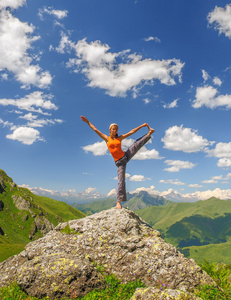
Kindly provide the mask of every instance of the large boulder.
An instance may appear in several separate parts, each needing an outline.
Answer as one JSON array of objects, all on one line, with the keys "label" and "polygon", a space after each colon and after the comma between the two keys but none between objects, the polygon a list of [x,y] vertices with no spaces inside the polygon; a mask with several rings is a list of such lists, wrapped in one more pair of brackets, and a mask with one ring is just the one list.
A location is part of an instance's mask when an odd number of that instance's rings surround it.
[{"label": "large boulder", "polygon": [[137,279],[141,280],[149,287],[158,287],[161,281],[171,290],[180,290],[184,292],[191,292],[200,284],[213,284],[213,280],[197,265],[193,259],[187,259],[174,247],[163,240],[159,232],[154,230],[145,222],[130,210],[113,208],[84,218],[59,224],[55,229],[42,238],[27,245],[24,251],[0,264],[0,286],[7,286],[12,280],[17,282],[29,295],[38,296],[61,297],[74,295],[83,295],[92,289],[105,287],[105,281],[94,265],[104,266],[108,273],[113,273],[124,283]]}]

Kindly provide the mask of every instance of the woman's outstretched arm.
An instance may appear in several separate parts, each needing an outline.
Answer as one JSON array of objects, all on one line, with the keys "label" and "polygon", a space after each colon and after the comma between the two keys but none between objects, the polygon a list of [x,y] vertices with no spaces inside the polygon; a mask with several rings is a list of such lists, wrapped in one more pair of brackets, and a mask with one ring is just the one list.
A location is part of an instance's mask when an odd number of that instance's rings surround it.
[{"label": "woman's outstretched arm", "polygon": [[146,123],[145,123],[141,125],[136,128],[133,129],[129,132],[120,136],[121,141],[122,140],[130,136],[135,133],[139,130],[144,127],[148,127],[150,133],[152,131],[153,134],[154,130],[150,128],[150,126]]},{"label": "woman's outstretched arm", "polygon": [[90,127],[91,128],[107,143],[108,141],[108,136],[99,131],[94,125],[90,123],[90,122],[86,117],[82,116],[81,115],[81,120],[87,123]]}]

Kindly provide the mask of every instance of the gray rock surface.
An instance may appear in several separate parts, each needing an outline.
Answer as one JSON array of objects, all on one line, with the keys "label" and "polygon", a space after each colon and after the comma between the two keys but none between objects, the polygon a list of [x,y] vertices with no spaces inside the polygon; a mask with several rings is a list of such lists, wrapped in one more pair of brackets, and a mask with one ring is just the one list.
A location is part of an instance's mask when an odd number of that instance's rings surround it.
[{"label": "gray rock surface", "polygon": [[[24,251],[0,264],[0,286],[5,286],[14,279],[29,295],[54,297],[68,296],[75,294],[83,295],[91,289],[105,287],[105,281],[94,265],[104,266],[108,273],[113,273],[124,283],[140,278],[148,287],[158,287],[160,282],[164,282],[169,289],[190,292],[197,286],[201,284],[213,284],[213,280],[191,259],[187,259],[170,244],[166,243],[161,237],[159,232],[154,230],[145,222],[130,210],[113,208],[93,215],[66,223],[61,223],[44,237],[27,245]],[[72,234],[66,234],[61,231],[67,227]]]}]

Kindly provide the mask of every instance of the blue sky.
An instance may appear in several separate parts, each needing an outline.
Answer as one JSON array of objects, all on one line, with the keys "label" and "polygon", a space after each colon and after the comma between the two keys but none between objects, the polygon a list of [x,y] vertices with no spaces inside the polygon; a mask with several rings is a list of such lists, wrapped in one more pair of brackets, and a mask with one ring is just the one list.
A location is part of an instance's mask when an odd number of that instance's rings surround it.
[{"label": "blue sky", "polygon": [[[119,133],[125,133],[145,122],[156,130],[151,141],[127,166],[127,190],[131,192],[145,190],[157,194],[163,194],[174,190],[184,195],[189,194],[207,197],[213,195],[223,198],[231,198],[231,145],[230,122],[231,96],[231,3],[224,1],[195,1],[111,0],[94,1],[90,0],[62,1],[0,0],[0,129],[1,167],[17,184],[62,192],[69,191],[79,193],[91,188],[105,195],[113,193],[117,185],[115,165],[102,140],[79,118],[84,114],[101,132],[108,134],[109,123],[119,123]],[[125,148],[147,131],[143,129],[123,142]]]}]

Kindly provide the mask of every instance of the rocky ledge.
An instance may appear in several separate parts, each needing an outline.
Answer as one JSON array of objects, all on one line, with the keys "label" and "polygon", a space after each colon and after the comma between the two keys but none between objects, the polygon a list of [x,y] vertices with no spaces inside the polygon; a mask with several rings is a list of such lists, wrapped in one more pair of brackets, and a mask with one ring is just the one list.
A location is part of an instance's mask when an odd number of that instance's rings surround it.
[{"label": "rocky ledge", "polygon": [[[198,285],[205,284],[213,284],[213,280],[197,265],[193,259],[187,259],[174,247],[163,240],[159,232],[152,229],[149,225],[130,210],[113,208],[81,219],[75,220],[60,224],[41,239],[28,244],[23,252],[6,260],[0,264],[0,286],[7,286],[11,281],[16,281],[23,290],[31,296],[42,297],[65,297],[82,296],[96,288],[105,288],[105,279],[97,269],[96,265],[104,267],[109,274],[113,273],[124,283],[140,278],[148,288],[137,290],[132,299],[149,299],[149,296],[158,294],[155,299],[164,299],[162,293],[158,288],[161,281],[169,288],[164,291],[166,296],[169,290],[170,299],[177,299],[183,293],[187,294],[188,299],[196,299],[193,295],[189,296]],[[142,298],[142,294],[147,296]]]}]

